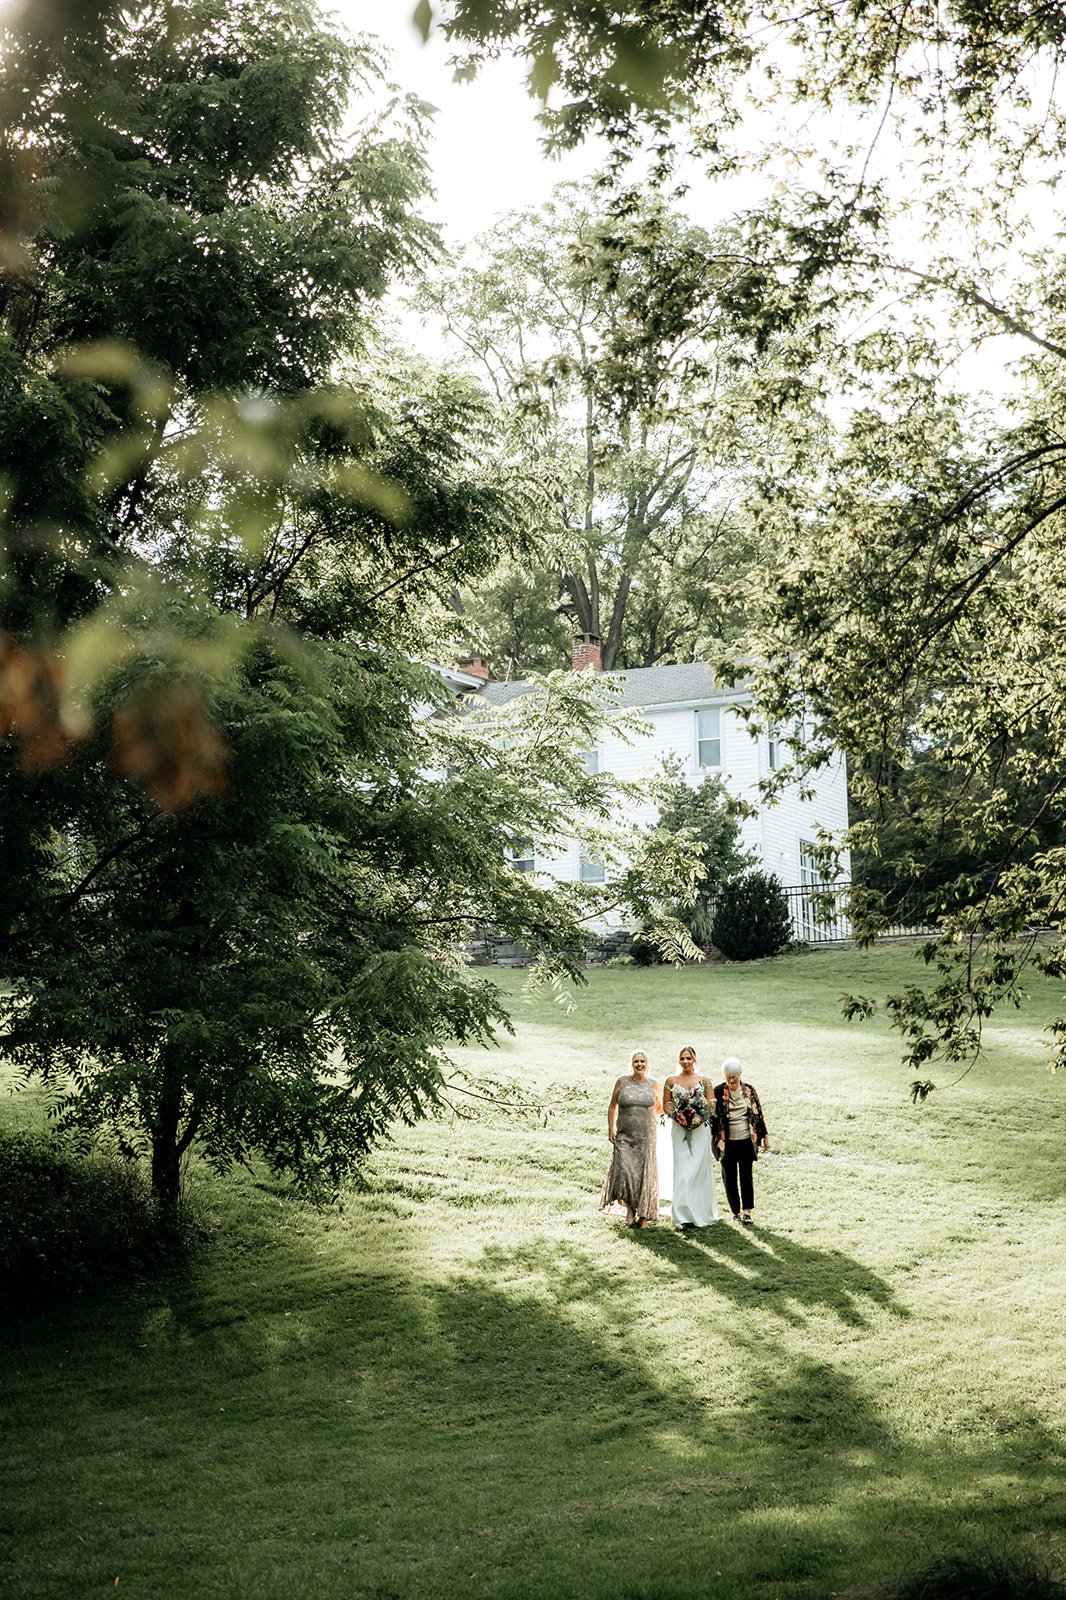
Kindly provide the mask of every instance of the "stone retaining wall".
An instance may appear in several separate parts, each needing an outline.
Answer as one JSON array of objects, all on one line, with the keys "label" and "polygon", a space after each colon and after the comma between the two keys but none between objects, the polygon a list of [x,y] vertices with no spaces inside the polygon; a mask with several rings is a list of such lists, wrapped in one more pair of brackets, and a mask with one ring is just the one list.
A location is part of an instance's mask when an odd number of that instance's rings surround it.
[{"label": "stone retaining wall", "polygon": [[[516,968],[528,966],[533,959],[530,951],[525,947],[498,934],[492,929],[482,929],[477,937],[465,947],[472,965]],[[605,934],[593,936],[581,955],[585,966],[598,966],[617,956],[627,954],[634,938],[628,930],[613,930]]]}]

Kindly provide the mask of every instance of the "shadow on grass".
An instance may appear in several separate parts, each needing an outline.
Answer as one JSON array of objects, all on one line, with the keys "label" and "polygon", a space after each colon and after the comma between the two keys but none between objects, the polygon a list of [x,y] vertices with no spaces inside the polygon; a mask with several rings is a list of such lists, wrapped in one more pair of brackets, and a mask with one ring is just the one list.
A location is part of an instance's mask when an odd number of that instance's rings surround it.
[{"label": "shadow on grass", "polygon": [[[742,1232],[732,1224],[722,1222],[681,1236],[667,1226],[624,1231],[621,1237],[637,1251],[650,1255],[685,1282],[707,1288],[742,1310],[757,1308],[793,1325],[830,1311],[855,1330],[869,1326],[876,1311],[905,1321],[911,1314],[885,1279],[841,1251],[816,1249],[764,1228]],[[504,1274],[519,1267],[543,1274],[555,1299],[562,1301],[593,1297],[616,1298],[626,1279],[621,1267],[592,1266],[586,1253],[554,1244],[548,1258],[541,1247],[530,1245],[515,1250],[487,1249],[482,1260],[489,1270]]]},{"label": "shadow on grass", "polygon": [[[904,1444],[849,1375],[771,1341],[741,1343],[741,1359],[698,1395],[657,1370],[640,1325],[625,1249],[599,1260],[550,1238],[484,1253],[463,1277],[435,1276],[431,1263],[402,1265],[412,1223],[381,1214],[373,1258],[260,1234],[248,1260],[218,1252],[184,1283],[169,1281],[126,1303],[85,1307],[6,1333],[5,1448],[8,1471],[0,1549],[0,1589],[13,1600],[71,1600],[100,1593],[121,1574],[123,1593],[162,1600],[199,1592],[271,1600],[306,1592],[321,1600],[470,1594],[533,1599],[581,1594],[591,1600],[678,1600],[707,1590],[712,1522],[745,1528],[743,1539],[713,1541],[713,1586],[728,1596],[817,1599],[850,1582],[895,1571],[977,1529],[1016,1528],[1019,1484],[1031,1505],[1061,1463],[1061,1450],[1030,1415],[1016,1419],[1033,1451],[1010,1461],[1011,1487],[932,1498],[927,1487],[946,1473],[957,1483],[1005,1463],[948,1446]],[[861,1326],[866,1303],[903,1315],[884,1286],[845,1258],[763,1235],[761,1244],[722,1230],[704,1241],[647,1232],[625,1236],[669,1272],[717,1287],[735,1308],[775,1294],[806,1309],[830,1309]]]},{"label": "shadow on grass", "polygon": [[631,1230],[625,1235],[637,1247],[652,1253],[684,1277],[706,1284],[744,1309],[756,1304],[795,1325],[811,1314],[831,1312],[855,1328],[868,1326],[873,1308],[905,1320],[910,1312],[883,1278],[840,1251],[815,1249],[765,1228],[741,1232],[733,1223],[723,1222],[681,1236],[664,1228]]}]

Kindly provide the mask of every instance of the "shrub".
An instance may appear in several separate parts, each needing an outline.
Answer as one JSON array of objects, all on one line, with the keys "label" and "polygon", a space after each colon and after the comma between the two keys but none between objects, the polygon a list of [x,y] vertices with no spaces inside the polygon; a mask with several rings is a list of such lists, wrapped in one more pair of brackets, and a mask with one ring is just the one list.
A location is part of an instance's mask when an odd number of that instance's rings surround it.
[{"label": "shrub", "polygon": [[1066,1600],[1066,1586],[1024,1559],[1003,1558],[987,1554],[941,1558],[871,1592],[879,1600]]},{"label": "shrub", "polygon": [[659,827],[671,835],[686,829],[697,850],[699,861],[694,903],[677,905],[675,912],[697,946],[703,947],[711,941],[712,900],[720,886],[750,865],[752,857],[741,845],[740,817],[744,809],[728,792],[718,775],[709,775],[694,789],[681,775],[679,766],[671,767],[668,762],[665,794],[660,803]]},{"label": "shrub", "polygon": [[635,935],[629,949],[628,953],[633,963],[639,966],[649,966],[661,964],[663,960],[662,949],[647,935],[646,931],[641,931]]},{"label": "shrub", "polygon": [[55,1136],[0,1132],[0,1300],[10,1304],[55,1292],[77,1292],[159,1265],[178,1245],[172,1225],[163,1226],[144,1171],[133,1161],[99,1156],[85,1157],[71,1152]]},{"label": "shrub", "polygon": [[754,869],[722,885],[716,897],[711,932],[712,943],[726,959],[740,961],[770,957],[780,953],[791,941],[791,924],[787,897],[775,876]]}]

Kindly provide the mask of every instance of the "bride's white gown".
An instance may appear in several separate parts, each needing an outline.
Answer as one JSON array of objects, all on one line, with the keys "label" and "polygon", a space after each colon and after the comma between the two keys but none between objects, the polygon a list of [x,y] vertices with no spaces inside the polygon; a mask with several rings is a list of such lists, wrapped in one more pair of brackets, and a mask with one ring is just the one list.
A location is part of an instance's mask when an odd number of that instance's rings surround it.
[{"label": "bride's white gown", "polygon": [[715,1189],[714,1163],[711,1146],[711,1131],[708,1125],[687,1131],[689,1136],[676,1122],[670,1121],[672,1159],[672,1190],[671,1213],[674,1226],[686,1223],[702,1228],[719,1220]]}]

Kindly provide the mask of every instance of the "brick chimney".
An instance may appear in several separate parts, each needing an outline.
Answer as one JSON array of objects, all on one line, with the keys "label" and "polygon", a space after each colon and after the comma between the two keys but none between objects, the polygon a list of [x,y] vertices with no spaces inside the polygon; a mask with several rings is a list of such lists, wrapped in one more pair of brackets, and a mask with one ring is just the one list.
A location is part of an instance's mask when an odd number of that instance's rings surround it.
[{"label": "brick chimney", "polygon": [[601,638],[594,634],[579,634],[574,636],[572,644],[572,667],[575,672],[588,668],[597,672],[601,670]]},{"label": "brick chimney", "polygon": [[484,681],[488,681],[490,674],[490,665],[487,659],[479,655],[459,660],[457,664],[458,668],[470,676],[478,678]]}]

